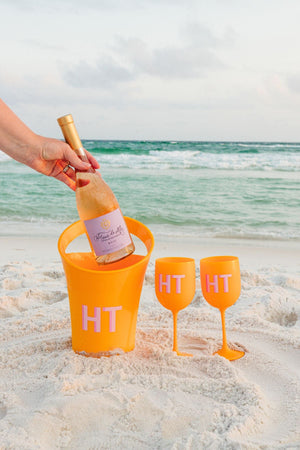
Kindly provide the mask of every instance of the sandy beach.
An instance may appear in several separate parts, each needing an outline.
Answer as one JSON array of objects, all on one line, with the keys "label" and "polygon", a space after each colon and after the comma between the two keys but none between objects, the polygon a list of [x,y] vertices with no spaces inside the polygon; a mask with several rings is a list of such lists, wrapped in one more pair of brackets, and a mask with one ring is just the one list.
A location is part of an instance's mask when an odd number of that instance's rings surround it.
[{"label": "sandy beach", "polygon": [[[47,449],[60,448],[111,449],[115,448],[142,449],[162,448],[167,449],[300,449],[299,422],[300,366],[300,267],[298,242],[225,240],[219,239],[174,242],[158,238],[147,270],[139,308],[135,350],[127,354],[99,359],[80,356],[72,351],[68,297],[64,273],[57,249],[57,238],[1,238],[0,273],[1,354],[0,449]],[[222,338],[219,312],[205,302],[201,292],[199,278],[199,261],[201,257],[233,253],[241,259],[242,293],[237,303],[227,311],[227,330],[229,345],[247,352],[243,358],[233,363],[212,354],[220,347]],[[154,261],[159,256],[188,256],[196,259],[197,287],[194,301],[178,314],[179,349],[195,354],[193,358],[180,357],[172,352],[172,316],[156,300],[154,286]]]},{"label": "sandy beach", "polygon": [[[178,1],[164,0],[10,1],[0,1],[1,28],[0,115],[0,450],[300,450],[300,68],[297,62],[300,51],[300,1]],[[89,247],[89,241],[99,257],[132,245],[117,207],[128,220],[130,232],[139,234],[150,249],[151,236],[133,221],[138,221],[150,229],[156,242],[144,276],[147,248],[136,244],[136,252],[114,266],[122,266],[117,279],[109,267],[99,268]],[[159,291],[167,303],[183,282],[190,293],[175,300],[192,302],[178,313],[178,353],[173,350],[173,315],[158,301]],[[194,295],[194,269],[184,272],[154,272],[157,257],[193,257],[197,271]],[[211,301],[239,299],[226,310],[227,345],[242,358],[230,361],[217,354],[223,349],[224,315],[205,300],[201,289]],[[238,256],[239,264],[217,270],[200,270],[200,260],[206,256]],[[81,228],[76,226],[60,240],[63,263],[58,248],[59,236],[81,216],[91,236],[82,236],[67,248],[72,255],[64,259],[65,244]],[[73,181],[96,169],[102,177],[91,185]],[[73,266],[85,263],[86,272]],[[92,168],[81,164],[88,160]]]}]

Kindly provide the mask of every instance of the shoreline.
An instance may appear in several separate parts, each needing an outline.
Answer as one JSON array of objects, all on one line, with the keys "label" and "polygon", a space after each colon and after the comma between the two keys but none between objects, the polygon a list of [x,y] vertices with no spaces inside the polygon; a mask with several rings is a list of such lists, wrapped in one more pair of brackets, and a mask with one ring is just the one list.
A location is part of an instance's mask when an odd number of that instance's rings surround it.
[{"label": "shoreline", "polygon": [[[195,241],[188,237],[183,237],[180,241],[171,237],[166,238],[154,233],[155,242],[154,249],[150,259],[153,263],[156,258],[167,256],[184,256],[194,258],[197,265],[201,258],[219,255],[233,255],[239,257],[241,267],[251,267],[251,269],[259,268],[264,265],[269,265],[286,268],[294,272],[300,271],[300,241],[269,240],[255,239],[205,238],[197,238]],[[33,263],[38,264],[46,263],[51,261],[60,262],[60,256],[58,251],[57,244],[60,233],[55,236],[0,236],[0,264],[5,264],[14,261],[19,261],[28,260]],[[89,251],[88,241],[82,238],[81,247],[81,251]]]}]

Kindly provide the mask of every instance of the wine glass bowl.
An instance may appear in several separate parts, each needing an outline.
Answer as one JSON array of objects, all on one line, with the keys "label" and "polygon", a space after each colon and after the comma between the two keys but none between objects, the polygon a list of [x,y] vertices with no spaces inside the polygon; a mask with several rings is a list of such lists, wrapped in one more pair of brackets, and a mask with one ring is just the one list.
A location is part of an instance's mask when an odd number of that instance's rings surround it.
[{"label": "wine glass bowl", "polygon": [[241,288],[239,261],[237,257],[233,256],[215,256],[201,259],[200,264],[201,285],[204,298],[209,304],[217,308],[221,309],[221,308],[225,309],[233,305],[238,299],[240,294]]},{"label": "wine glass bowl", "polygon": [[165,257],[156,259],[155,266],[155,290],[157,298],[163,307],[171,311],[173,315],[174,330],[173,335],[173,349],[179,356],[194,356],[190,354],[179,352],[177,342],[177,318],[178,312],[188,306],[194,298],[195,292],[195,262],[193,258],[177,257]]},{"label": "wine glass bowl", "polygon": [[221,314],[223,337],[223,347],[216,353],[230,360],[238,359],[244,356],[244,352],[230,349],[227,344],[225,322],[225,310],[232,305],[238,300],[241,290],[241,284],[239,260],[237,256],[214,256],[201,259],[200,264],[201,287],[204,298],[209,304],[219,309]]}]

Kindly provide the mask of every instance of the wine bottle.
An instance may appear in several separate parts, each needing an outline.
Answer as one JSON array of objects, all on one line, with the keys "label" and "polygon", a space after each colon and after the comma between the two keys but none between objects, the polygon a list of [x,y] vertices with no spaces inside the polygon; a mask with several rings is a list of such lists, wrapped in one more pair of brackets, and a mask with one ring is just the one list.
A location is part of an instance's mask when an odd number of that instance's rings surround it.
[{"label": "wine bottle", "polygon": [[[76,200],[79,217],[83,221],[90,244],[91,248],[95,255],[96,261],[101,265],[115,262],[128,256],[134,252],[135,248],[131,237],[129,233],[122,213],[117,200],[111,189],[98,172],[91,168],[86,171],[82,171],[76,170]],[[88,160],[75,126],[72,115],[70,114],[57,119],[66,141],[76,153],[81,160],[88,163]]]}]

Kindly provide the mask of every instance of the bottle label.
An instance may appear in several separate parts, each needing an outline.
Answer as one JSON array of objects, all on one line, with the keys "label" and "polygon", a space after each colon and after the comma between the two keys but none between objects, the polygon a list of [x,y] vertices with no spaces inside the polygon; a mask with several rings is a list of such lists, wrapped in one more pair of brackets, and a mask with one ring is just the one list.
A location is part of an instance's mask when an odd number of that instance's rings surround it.
[{"label": "bottle label", "polygon": [[119,208],[111,212],[93,219],[85,220],[84,223],[96,256],[106,255],[120,250],[125,247],[131,244],[131,240],[124,218]]}]

